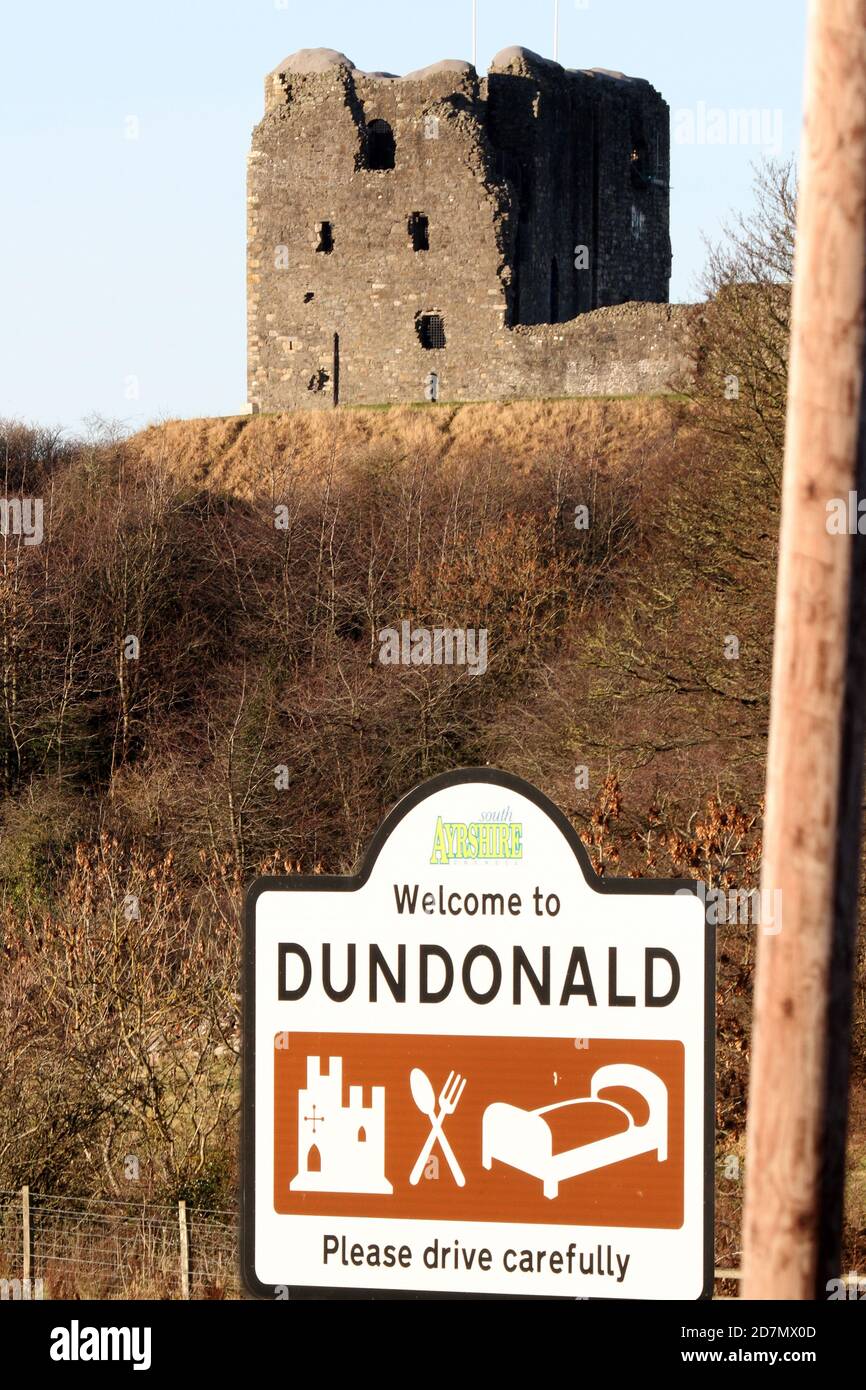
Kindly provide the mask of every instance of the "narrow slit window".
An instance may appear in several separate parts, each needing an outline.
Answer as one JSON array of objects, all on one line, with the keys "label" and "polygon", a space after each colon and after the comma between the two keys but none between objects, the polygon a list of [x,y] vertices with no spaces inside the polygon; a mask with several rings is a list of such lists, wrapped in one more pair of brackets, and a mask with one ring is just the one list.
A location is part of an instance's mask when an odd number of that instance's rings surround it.
[{"label": "narrow slit window", "polygon": [[429,218],[421,212],[413,212],[410,216],[408,226],[414,252],[424,252],[429,251]]},{"label": "narrow slit window", "polygon": [[426,313],[420,315],[416,323],[418,335],[422,346],[425,350],[440,350],[446,348],[446,338],[444,318],[440,313]]},{"label": "narrow slit window", "polygon": [[633,186],[638,189],[647,188],[651,182],[649,166],[649,154],[647,142],[641,129],[633,127],[632,132],[630,162],[630,170]]},{"label": "narrow slit window", "polygon": [[316,252],[328,255],[332,253],[334,248],[334,240],[332,223],[328,221],[318,222],[316,231],[317,237]]}]

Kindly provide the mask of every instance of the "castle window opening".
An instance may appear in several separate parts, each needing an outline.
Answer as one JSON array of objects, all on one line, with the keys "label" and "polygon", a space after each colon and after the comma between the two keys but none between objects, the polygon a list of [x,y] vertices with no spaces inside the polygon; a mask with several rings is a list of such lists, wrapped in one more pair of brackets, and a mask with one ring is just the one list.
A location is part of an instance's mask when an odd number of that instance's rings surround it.
[{"label": "castle window opening", "polygon": [[426,313],[420,315],[417,320],[417,332],[423,348],[427,350],[439,350],[446,348],[446,339],[444,319],[442,315],[437,313]]},{"label": "castle window opening", "polygon": [[408,226],[409,232],[415,252],[425,252],[429,250],[429,218],[421,212],[413,212],[410,216]]},{"label": "castle window opening", "polygon": [[313,301],[314,297],[314,292],[306,292],[304,295],[304,303],[307,304]]},{"label": "castle window opening", "polygon": [[320,368],[310,379],[308,385],[308,390],[313,393],[321,393],[325,391],[330,382],[330,375],[324,368]]},{"label": "castle window opening", "polygon": [[316,249],[317,253],[332,254],[334,247],[333,228],[331,222],[327,221],[322,221],[317,224],[317,242]]},{"label": "castle window opening", "polygon": [[367,1136],[365,1128],[361,1127],[358,1132],[357,1137],[357,1142],[362,1143],[367,1143]]},{"label": "castle window opening", "polygon": [[370,123],[367,129],[366,152],[366,167],[370,170],[391,170],[395,169],[396,141],[391,127],[385,120],[377,119]]},{"label": "castle window opening", "polygon": [[649,151],[643,130],[638,126],[633,125],[631,136],[630,172],[633,186],[639,189],[646,189],[651,183],[651,172],[649,168]]},{"label": "castle window opening", "polygon": [[306,1167],[308,1172],[321,1172],[321,1154],[318,1146],[314,1145],[308,1150]]}]

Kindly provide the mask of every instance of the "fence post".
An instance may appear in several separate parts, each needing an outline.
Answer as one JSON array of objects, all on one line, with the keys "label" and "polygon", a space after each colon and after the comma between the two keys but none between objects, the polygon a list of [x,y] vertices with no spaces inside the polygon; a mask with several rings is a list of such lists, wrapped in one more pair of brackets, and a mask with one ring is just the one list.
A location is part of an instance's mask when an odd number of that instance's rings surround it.
[{"label": "fence post", "polygon": [[180,1240],[180,1261],[181,1295],[184,1300],[189,1300],[190,1296],[189,1271],[189,1251],[186,1202],[182,1199],[178,1204],[178,1209]]},{"label": "fence post", "polygon": [[22,1286],[29,1289],[31,1274],[31,1234],[30,1211],[30,1193],[29,1186],[24,1185],[21,1190],[22,1216],[22,1249],[23,1259]]}]

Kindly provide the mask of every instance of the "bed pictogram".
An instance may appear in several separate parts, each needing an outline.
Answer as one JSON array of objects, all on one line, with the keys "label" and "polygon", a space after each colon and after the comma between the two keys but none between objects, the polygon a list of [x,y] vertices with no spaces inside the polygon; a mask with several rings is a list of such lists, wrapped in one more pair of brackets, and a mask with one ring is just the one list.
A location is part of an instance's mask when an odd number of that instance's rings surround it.
[{"label": "bed pictogram", "polygon": [[[590,1080],[590,1094],[530,1110],[496,1101],[485,1109],[482,1121],[482,1165],[489,1171],[495,1160],[542,1181],[545,1198],[557,1198],[560,1182],[655,1150],[659,1163],[668,1161],[668,1090],[661,1078],[645,1067],[624,1063],[615,1063],[599,1067]],[[602,1097],[601,1092],[621,1088],[637,1094],[645,1104],[632,1106]],[[602,1131],[600,1137],[584,1139],[587,1130]],[[635,1115],[647,1115],[640,1123]]]}]

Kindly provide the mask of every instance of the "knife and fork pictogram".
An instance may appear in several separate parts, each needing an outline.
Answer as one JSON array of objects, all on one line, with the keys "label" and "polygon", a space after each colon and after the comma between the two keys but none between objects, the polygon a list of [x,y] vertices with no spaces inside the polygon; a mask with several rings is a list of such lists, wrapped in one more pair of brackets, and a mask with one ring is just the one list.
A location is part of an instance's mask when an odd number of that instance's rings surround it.
[{"label": "knife and fork pictogram", "polygon": [[409,1179],[411,1185],[417,1185],[433,1147],[437,1139],[457,1185],[463,1187],[466,1180],[443,1129],[444,1118],[454,1113],[466,1084],[466,1079],[451,1071],[438,1097],[438,1114],[436,1108],[437,1101],[433,1087],[426,1073],[419,1068],[413,1068],[410,1077],[410,1086],[413,1099],[417,1107],[431,1121],[431,1130],[414,1166]]}]

